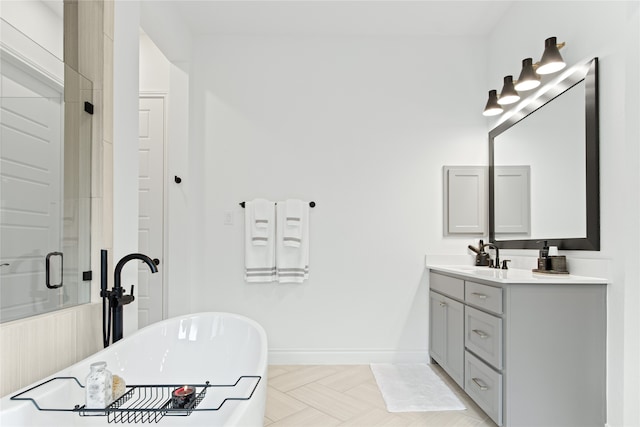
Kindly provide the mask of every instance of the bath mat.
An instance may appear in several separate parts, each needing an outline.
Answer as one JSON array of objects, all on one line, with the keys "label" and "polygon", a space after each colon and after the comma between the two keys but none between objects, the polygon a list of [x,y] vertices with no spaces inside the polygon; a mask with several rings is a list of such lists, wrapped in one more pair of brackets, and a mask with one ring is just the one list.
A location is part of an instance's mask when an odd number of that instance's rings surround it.
[{"label": "bath mat", "polygon": [[465,406],[461,401],[432,369],[428,364],[371,364],[371,369],[381,392],[389,412],[411,412],[434,411],[465,410]]}]

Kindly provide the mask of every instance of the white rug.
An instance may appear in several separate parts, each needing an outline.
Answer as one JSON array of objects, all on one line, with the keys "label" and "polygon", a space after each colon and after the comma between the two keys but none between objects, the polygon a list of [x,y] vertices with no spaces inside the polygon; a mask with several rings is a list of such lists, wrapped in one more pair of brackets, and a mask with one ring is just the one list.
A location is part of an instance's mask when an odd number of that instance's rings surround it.
[{"label": "white rug", "polygon": [[434,411],[462,410],[466,409],[461,401],[432,369],[428,364],[371,364],[371,369],[384,399],[389,412],[411,412]]}]

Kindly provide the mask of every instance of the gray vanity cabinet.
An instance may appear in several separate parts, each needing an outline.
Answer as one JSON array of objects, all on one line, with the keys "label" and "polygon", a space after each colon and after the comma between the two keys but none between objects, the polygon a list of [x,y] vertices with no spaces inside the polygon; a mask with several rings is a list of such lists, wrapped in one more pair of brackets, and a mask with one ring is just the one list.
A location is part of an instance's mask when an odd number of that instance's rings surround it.
[{"label": "gray vanity cabinet", "polygon": [[[509,283],[451,275],[430,271],[430,355],[459,385],[461,374],[463,379],[461,387],[498,425],[513,426],[601,426],[605,425],[606,284],[571,283],[569,279],[557,279],[551,283]],[[460,308],[463,314],[462,340],[459,321]],[[462,353],[462,373],[457,363]]]}]

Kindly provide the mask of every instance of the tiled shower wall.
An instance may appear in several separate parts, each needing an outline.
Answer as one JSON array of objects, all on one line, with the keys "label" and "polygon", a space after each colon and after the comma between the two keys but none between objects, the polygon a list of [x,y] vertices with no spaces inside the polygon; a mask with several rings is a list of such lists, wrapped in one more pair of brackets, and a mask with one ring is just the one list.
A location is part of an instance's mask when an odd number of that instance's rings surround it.
[{"label": "tiled shower wall", "polygon": [[99,301],[100,249],[108,249],[110,255],[113,244],[112,212],[113,178],[113,54],[114,0],[64,0],[65,14],[65,64],[77,71],[92,82],[94,111],[92,118],[91,241],[91,266],[93,273],[91,303],[0,325],[0,396],[4,396],[85,358],[102,348],[102,307]]},{"label": "tiled shower wall", "polygon": [[1,350],[0,369],[1,387],[0,394],[4,396],[41,379],[91,355],[101,348],[101,304],[86,304],[23,320],[19,320],[2,324],[0,331],[0,346]]}]

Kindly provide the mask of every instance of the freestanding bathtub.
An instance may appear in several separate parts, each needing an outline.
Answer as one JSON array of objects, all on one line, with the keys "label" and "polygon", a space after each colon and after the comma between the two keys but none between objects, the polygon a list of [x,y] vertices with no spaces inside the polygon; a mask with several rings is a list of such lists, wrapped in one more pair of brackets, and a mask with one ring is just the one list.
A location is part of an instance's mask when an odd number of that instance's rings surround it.
[{"label": "freestanding bathtub", "polygon": [[[146,327],[86,359],[41,381],[0,399],[0,423],[1,427],[26,426],[65,426],[106,425],[110,422],[132,423],[136,421],[168,426],[178,425],[199,426],[263,426],[267,385],[267,339],[263,328],[252,320],[239,315],[213,312],[188,315],[172,318]],[[108,369],[125,380],[130,397],[118,408],[108,413],[94,410],[82,411],[85,398],[84,384],[91,362],[106,361]],[[202,401],[191,411],[170,409],[163,414],[160,408],[171,396],[173,389],[182,385],[193,385]]]}]

